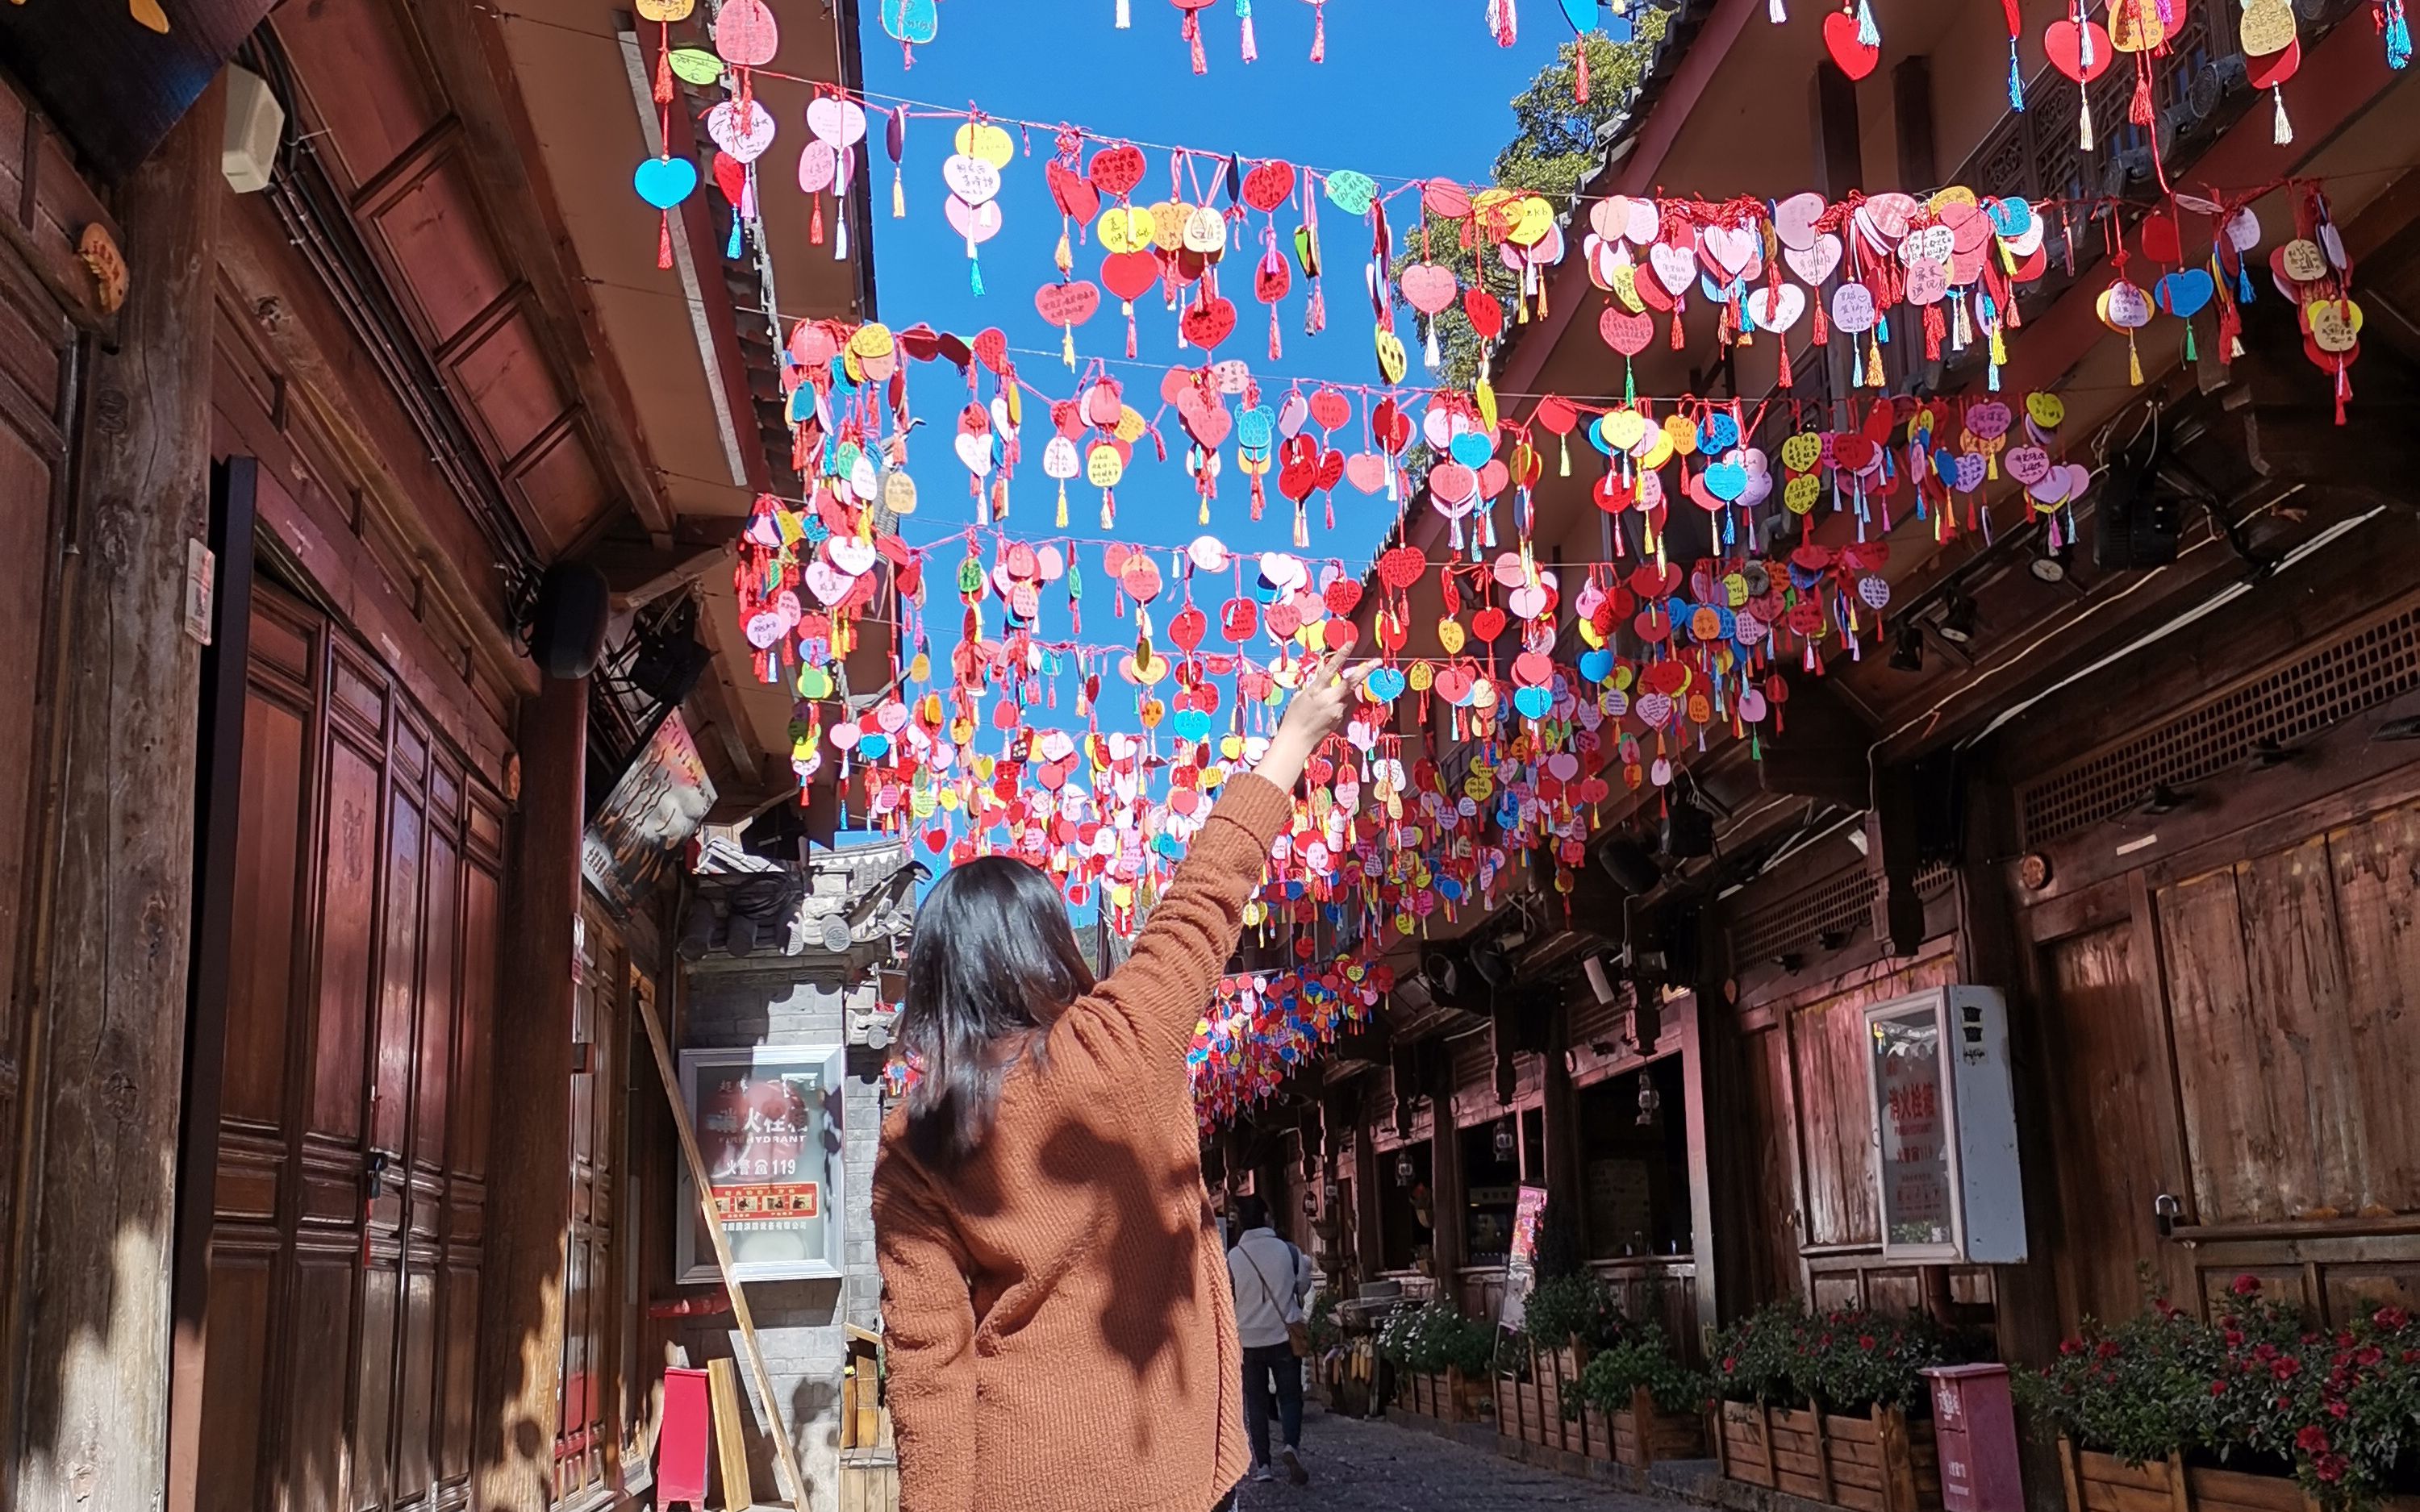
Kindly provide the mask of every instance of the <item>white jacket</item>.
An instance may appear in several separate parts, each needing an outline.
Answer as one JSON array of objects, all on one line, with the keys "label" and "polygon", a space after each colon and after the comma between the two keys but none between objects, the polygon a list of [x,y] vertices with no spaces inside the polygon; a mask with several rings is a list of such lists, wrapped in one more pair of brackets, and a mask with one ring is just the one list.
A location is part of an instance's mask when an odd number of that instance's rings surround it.
[{"label": "white jacket", "polygon": [[1246,1231],[1227,1256],[1240,1343],[1246,1348],[1267,1348],[1288,1343],[1288,1324],[1303,1320],[1302,1304],[1316,1277],[1304,1253],[1266,1227]]}]

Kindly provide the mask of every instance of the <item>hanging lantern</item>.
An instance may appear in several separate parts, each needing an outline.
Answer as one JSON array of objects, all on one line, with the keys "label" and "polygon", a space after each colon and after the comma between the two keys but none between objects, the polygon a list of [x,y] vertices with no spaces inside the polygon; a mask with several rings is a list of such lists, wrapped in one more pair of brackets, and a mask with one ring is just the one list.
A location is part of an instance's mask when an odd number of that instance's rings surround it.
[{"label": "hanging lantern", "polygon": [[1510,1162],[1515,1154],[1517,1140],[1512,1120],[1509,1117],[1499,1120],[1494,1134],[1494,1149],[1499,1162]]},{"label": "hanging lantern", "polygon": [[1651,1081],[1642,1073],[1640,1080],[1637,1103],[1638,1111],[1636,1122],[1638,1127],[1652,1127],[1659,1121],[1660,1095]]},{"label": "hanging lantern", "polygon": [[1411,1156],[1408,1149],[1399,1150],[1394,1168],[1395,1182],[1399,1187],[1409,1188],[1413,1184],[1416,1172]]}]

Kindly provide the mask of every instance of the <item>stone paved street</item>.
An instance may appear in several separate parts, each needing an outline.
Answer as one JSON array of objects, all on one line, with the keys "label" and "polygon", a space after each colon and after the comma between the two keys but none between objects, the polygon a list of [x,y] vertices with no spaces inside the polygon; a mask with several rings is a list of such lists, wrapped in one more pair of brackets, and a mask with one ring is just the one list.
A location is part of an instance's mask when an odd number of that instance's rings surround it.
[{"label": "stone paved street", "polygon": [[1610,1512],[1672,1512],[1679,1504],[1622,1493],[1606,1487],[1555,1473],[1422,1432],[1391,1425],[1324,1415],[1312,1410],[1304,1426],[1305,1461],[1313,1481],[1299,1490],[1282,1482],[1242,1487],[1237,1512],[1526,1512],[1534,1508],[1587,1507]]}]

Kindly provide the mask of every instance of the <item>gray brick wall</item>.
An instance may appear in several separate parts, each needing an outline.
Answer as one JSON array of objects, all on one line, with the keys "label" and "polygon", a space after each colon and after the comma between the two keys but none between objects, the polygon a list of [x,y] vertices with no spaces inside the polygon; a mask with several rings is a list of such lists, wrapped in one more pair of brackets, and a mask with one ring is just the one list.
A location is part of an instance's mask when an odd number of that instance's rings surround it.
[{"label": "gray brick wall", "polygon": [[[879,1282],[873,1252],[870,1186],[880,1120],[880,1054],[860,1049],[848,1053],[842,1131],[845,1276],[837,1280],[748,1283],[747,1291],[784,1431],[790,1434],[810,1490],[804,1512],[835,1512],[845,1321],[872,1329],[878,1314]],[[685,965],[688,988],[681,1039],[686,1049],[775,1044],[845,1044],[848,1012],[867,1011],[877,998],[871,971],[851,983],[832,958],[811,955],[748,963],[714,956]],[[778,1485],[774,1451],[744,1362],[741,1372],[751,1429],[751,1457],[759,1501],[771,1499]],[[719,1355],[745,1360],[737,1330],[721,1324],[690,1329],[684,1339],[694,1364]]]}]

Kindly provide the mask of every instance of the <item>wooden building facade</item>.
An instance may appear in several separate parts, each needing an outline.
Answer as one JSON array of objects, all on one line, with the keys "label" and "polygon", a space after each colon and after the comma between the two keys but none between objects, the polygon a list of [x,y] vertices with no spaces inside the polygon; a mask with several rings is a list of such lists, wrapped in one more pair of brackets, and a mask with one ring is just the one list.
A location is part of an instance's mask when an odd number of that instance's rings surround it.
[{"label": "wooden building facade", "polygon": [[[691,290],[625,238],[630,163],[668,146],[622,10],[564,0],[513,20],[473,5],[194,0],[161,29],[112,4],[10,7],[0,20],[0,481],[11,656],[0,693],[0,927],[11,980],[0,1011],[0,1506],[415,1509],[618,1506],[644,1496],[673,1288],[674,1147],[641,1004],[677,1023],[671,944],[678,878],[602,887],[582,849],[606,797],[667,726],[680,732],[721,823],[798,797],[784,697],[726,656],[729,547],[757,493],[792,486],[769,321],[749,315],[764,269],[723,259],[728,223],[698,203],[675,216]],[[871,288],[858,262],[822,263],[783,280],[801,310],[862,315]],[[800,77],[850,78],[854,19],[784,54]],[[670,681],[640,665],[650,648],[690,669]],[[806,810],[830,840],[829,792]]]},{"label": "wooden building facade", "polygon": [[[2056,385],[2095,465],[2161,426],[2158,486],[2178,513],[2174,559],[2137,570],[2097,564],[2098,497],[2077,511],[2078,537],[2055,545],[2019,501],[1993,499],[1994,529],[1942,539],[1910,520],[1890,540],[1891,624],[1922,627],[1913,658],[1882,644],[1793,683],[1784,732],[1677,754],[1714,835],[1676,856],[1659,829],[1667,795],[1615,793],[1566,891],[1547,861],[1480,912],[1396,948],[1393,1000],[1224,1146],[1227,1169],[1282,1192],[1302,1240],[1346,1283],[1417,1273],[1473,1312],[1497,1306],[1501,1263],[1481,1248],[1505,1180],[1543,1184],[1575,1252],[1690,1342],[1773,1299],[1925,1313],[1995,1335],[2003,1359],[2040,1363],[2086,1319],[2131,1316],[2154,1293],[2200,1308],[2245,1272],[2329,1321],[2420,1296],[2420,1164],[2405,1093],[2420,1065],[2412,969],[2420,788],[2420,503],[2409,461],[2420,346],[2420,85],[2387,69],[2358,10],[2298,7],[2308,62],[2289,144],[2229,69],[2231,22],[2197,8],[2154,100],[2165,170],[2174,183],[2324,182],[2376,332],[2343,426],[2283,304],[2262,288],[2233,364],[2146,339],[2143,383],[2093,314],[2096,248],[2024,304],[2001,389]],[[1590,193],[1779,196],[1962,184],[1984,195],[2145,192],[2151,161],[2121,91],[2097,104],[2103,152],[2078,153],[2076,88],[2027,53],[2024,114],[2008,111],[2009,39],[1998,9],[1947,12],[1880,0],[1881,67],[1860,84],[1825,60],[1809,21],[1770,25],[1760,4],[1685,6]],[[1885,1258],[1865,1009],[1961,982],[1998,988],[2009,1005],[2027,1246],[2022,1264],[1915,1264]],[[1551,276],[1546,309],[1497,353],[1494,383],[1504,395],[1619,392],[1621,363],[1597,333],[1606,298],[1575,255]],[[1776,397],[1776,337],[1717,350],[1709,320],[1685,348],[1640,355],[1637,392]],[[1602,560],[1606,528],[1587,485],[1548,469],[1535,488],[1540,561]],[[1856,397],[1840,351],[1812,348],[1792,332],[1798,398]],[[1981,372],[1925,362],[1900,342],[1885,392],[1954,392]],[[1398,731],[1450,770],[1455,752],[1406,719]],[[1411,658],[1440,607],[1415,589]],[[2254,202],[2273,227],[2291,220],[2275,192]],[[1409,544],[1440,546],[1443,524],[1422,517]],[[2061,8],[2024,6],[2027,39]]]}]

